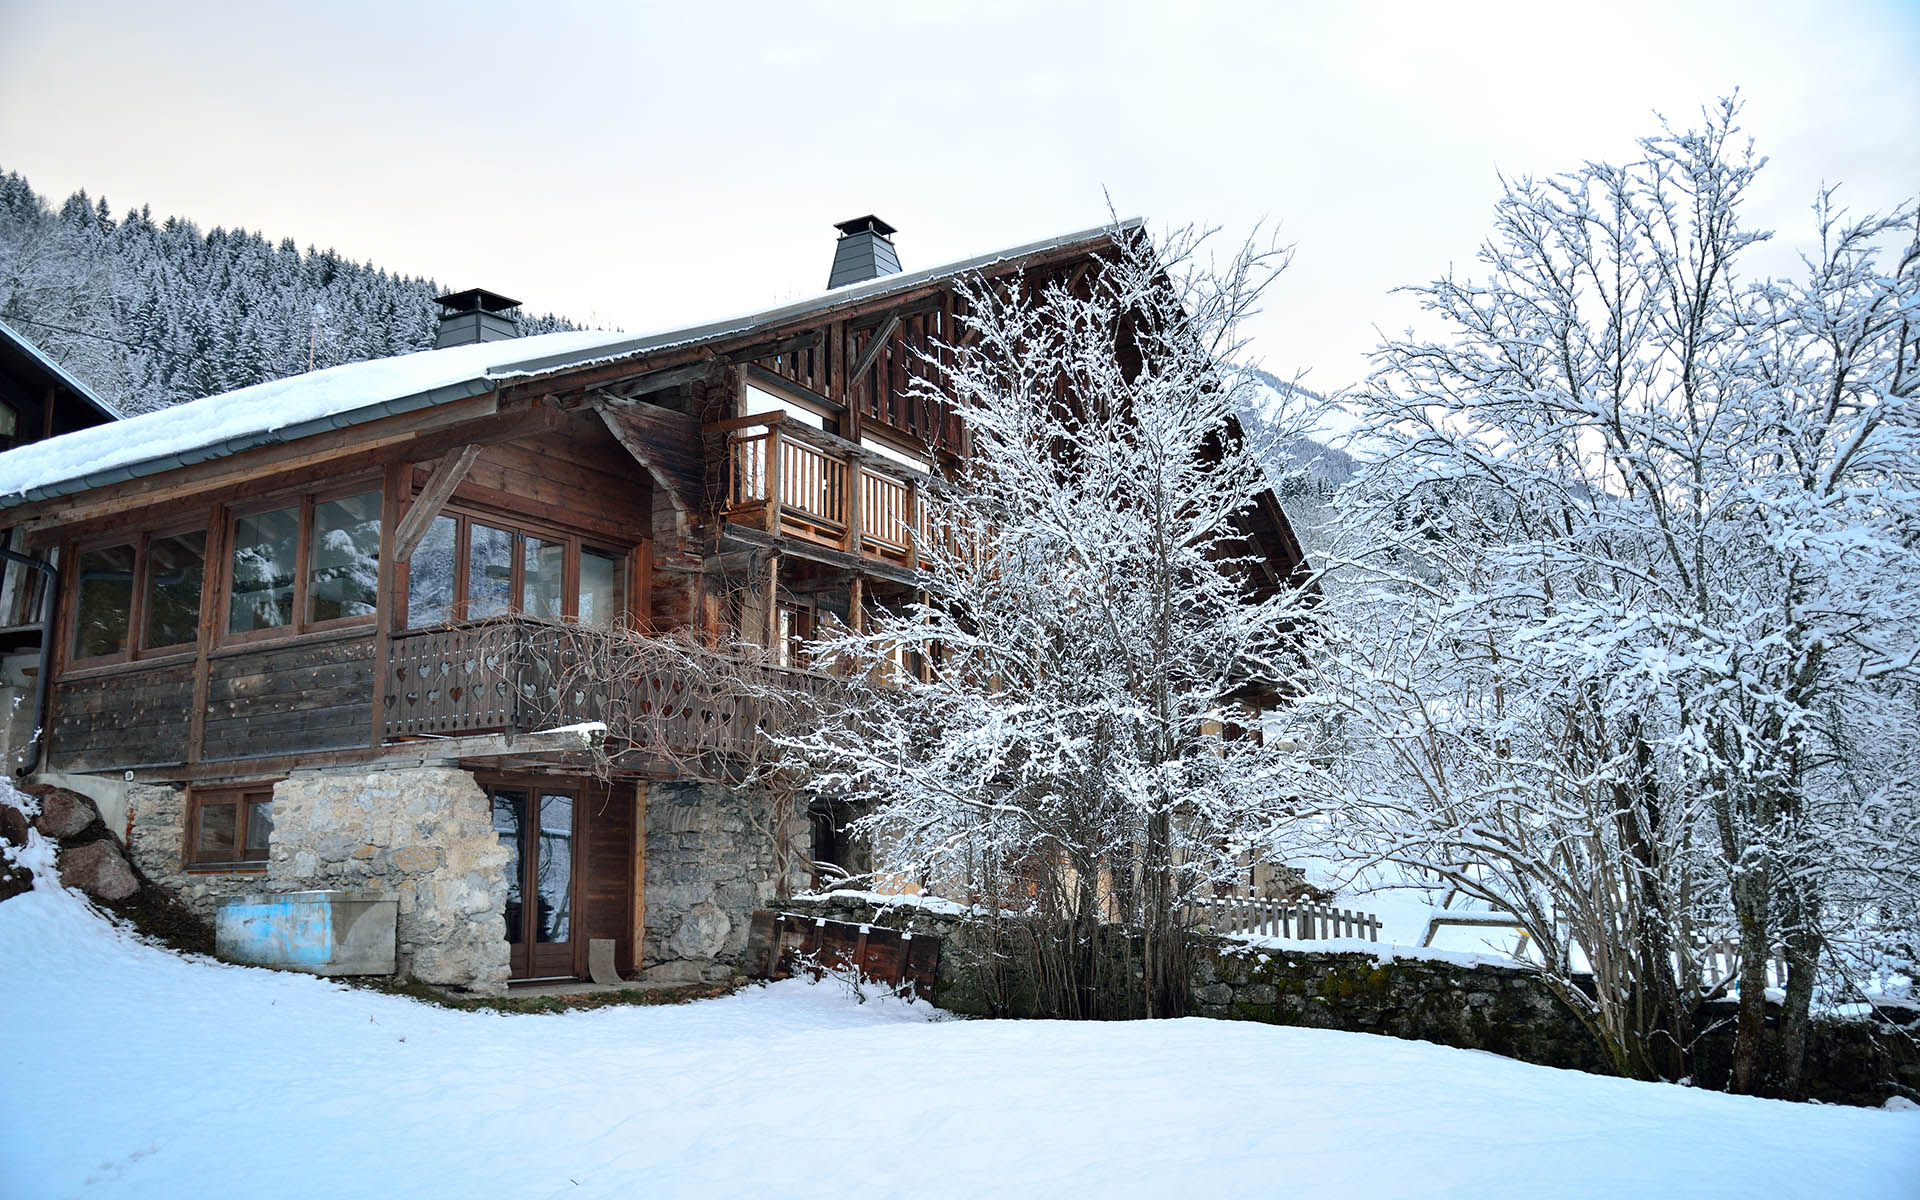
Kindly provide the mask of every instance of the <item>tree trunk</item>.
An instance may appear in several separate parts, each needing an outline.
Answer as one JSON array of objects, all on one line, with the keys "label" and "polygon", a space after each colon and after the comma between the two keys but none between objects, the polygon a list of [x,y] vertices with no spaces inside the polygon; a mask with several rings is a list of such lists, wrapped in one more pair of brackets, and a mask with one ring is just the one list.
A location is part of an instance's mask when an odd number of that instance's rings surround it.
[{"label": "tree trunk", "polygon": [[1806,1062],[1810,1027],[1810,1006],[1821,943],[1816,916],[1805,903],[1793,902],[1783,943],[1788,970],[1775,1067],[1779,1096],[1793,1100],[1804,1099]]},{"label": "tree trunk", "polygon": [[1770,945],[1767,905],[1768,882],[1765,872],[1750,867],[1736,877],[1733,891],[1740,932],[1739,1004],[1730,1090],[1743,1094],[1758,1094],[1763,1083],[1762,1061],[1764,1056],[1766,1013],[1766,968]]}]

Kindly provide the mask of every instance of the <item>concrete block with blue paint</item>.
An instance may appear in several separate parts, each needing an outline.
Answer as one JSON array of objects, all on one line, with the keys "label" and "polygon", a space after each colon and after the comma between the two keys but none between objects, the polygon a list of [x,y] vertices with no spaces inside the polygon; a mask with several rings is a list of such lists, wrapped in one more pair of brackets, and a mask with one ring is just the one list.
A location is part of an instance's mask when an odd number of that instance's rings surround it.
[{"label": "concrete block with blue paint", "polygon": [[395,970],[397,900],[368,893],[325,890],[265,895],[248,895],[221,902],[215,913],[216,954],[225,961],[329,976],[392,974]]}]

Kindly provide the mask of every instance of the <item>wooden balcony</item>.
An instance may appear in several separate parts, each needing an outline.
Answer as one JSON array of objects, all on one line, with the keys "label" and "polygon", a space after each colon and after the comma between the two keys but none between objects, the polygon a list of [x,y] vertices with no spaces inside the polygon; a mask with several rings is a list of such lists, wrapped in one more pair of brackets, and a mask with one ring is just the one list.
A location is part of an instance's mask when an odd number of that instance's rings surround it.
[{"label": "wooden balcony", "polygon": [[[593,721],[607,722],[613,735],[671,755],[745,755],[759,749],[760,731],[774,719],[774,706],[715,685],[727,677],[726,656],[676,647],[658,656],[644,653],[645,645],[590,628],[515,616],[395,634],[390,641],[382,726],[385,741],[489,733],[522,733]],[[760,665],[753,670],[820,704],[835,681],[812,672],[781,670]],[[600,686],[587,686],[579,664],[593,654]]]},{"label": "wooden balcony", "polygon": [[716,423],[707,429],[727,436],[727,485],[724,520],[909,568],[918,567],[918,549],[927,536],[927,511],[922,489],[927,478],[871,452],[776,413]]}]

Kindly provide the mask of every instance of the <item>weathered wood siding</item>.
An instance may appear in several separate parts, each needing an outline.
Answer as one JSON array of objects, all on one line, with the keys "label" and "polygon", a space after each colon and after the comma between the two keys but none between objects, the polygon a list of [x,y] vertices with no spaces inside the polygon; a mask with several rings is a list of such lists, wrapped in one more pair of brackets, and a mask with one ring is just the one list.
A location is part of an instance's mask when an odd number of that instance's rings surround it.
[{"label": "weathered wood siding", "polygon": [[630,541],[640,540],[650,535],[652,520],[652,484],[647,473],[596,418],[571,418],[567,431],[532,434],[521,440],[487,446],[472,466],[454,497],[520,513],[532,518]]},{"label": "weathered wood siding", "polygon": [[211,660],[203,759],[216,760],[367,746],[371,737],[373,681],[376,668],[374,635],[371,629],[343,637],[313,638],[234,653],[225,650]]},{"label": "weathered wood siding", "polygon": [[53,769],[68,771],[120,770],[151,765],[180,763],[187,761],[193,693],[193,662],[176,662],[164,665],[126,668],[101,675],[60,680],[55,684],[49,723],[50,742],[48,760]]},{"label": "weathered wood siding", "polygon": [[583,796],[585,824],[583,876],[583,939],[610,938],[616,942],[616,967],[623,975],[633,971],[632,921],[634,846],[637,800],[633,783],[616,784],[609,790],[589,789]]}]

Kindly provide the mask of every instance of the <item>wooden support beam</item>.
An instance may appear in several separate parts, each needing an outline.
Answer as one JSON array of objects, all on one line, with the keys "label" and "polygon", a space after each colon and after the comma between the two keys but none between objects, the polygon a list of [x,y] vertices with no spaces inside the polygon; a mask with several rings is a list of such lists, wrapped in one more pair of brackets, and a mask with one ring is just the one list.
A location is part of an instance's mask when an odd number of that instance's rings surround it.
[{"label": "wooden support beam", "polygon": [[888,341],[899,327],[901,322],[900,316],[896,314],[889,317],[879,328],[849,374],[846,385],[849,390],[856,386],[875,362]]},{"label": "wooden support beam", "polygon": [[643,779],[635,782],[636,790],[634,832],[635,843],[632,888],[632,913],[633,917],[632,968],[636,978],[644,967],[646,920],[646,895],[648,782]]},{"label": "wooden support beam", "polygon": [[862,456],[850,453],[843,456],[845,488],[846,528],[842,547],[848,554],[857,555],[861,553],[864,533],[864,485]]},{"label": "wooden support beam", "polygon": [[781,424],[775,423],[768,428],[764,445],[764,461],[766,496],[764,510],[765,528],[768,533],[779,534],[782,512],[781,485],[782,481],[781,444]]},{"label": "wooden support beam", "polygon": [[[209,512],[193,680],[193,693],[186,758],[188,763],[197,764],[203,755],[207,709],[210,702],[210,653],[219,631],[221,586],[227,569],[227,542],[228,528],[224,508],[215,506]],[[46,603],[57,603],[58,597],[48,597]]]},{"label": "wooden support beam", "polygon": [[768,556],[765,598],[766,637],[763,644],[778,662],[779,651],[778,584],[781,560],[779,554]]},{"label": "wooden support beam", "polygon": [[395,603],[407,568],[394,555],[399,521],[395,520],[407,498],[410,472],[406,464],[397,462],[388,465],[383,475],[382,497],[383,509],[375,623],[374,671],[369,746],[376,749],[383,743],[386,699],[391,671],[391,632],[395,625]]},{"label": "wooden support beam", "polygon": [[747,383],[766,391],[791,393],[793,398],[809,403],[838,415],[843,409],[843,405],[825,395],[756,364],[747,364],[744,368]]},{"label": "wooden support beam", "polygon": [[407,563],[435,518],[460,484],[483,448],[480,444],[468,444],[446,455],[434,469],[421,493],[407,509],[396,530],[393,562]]}]

